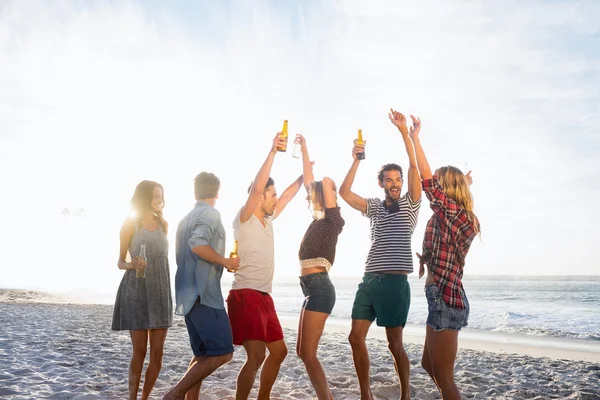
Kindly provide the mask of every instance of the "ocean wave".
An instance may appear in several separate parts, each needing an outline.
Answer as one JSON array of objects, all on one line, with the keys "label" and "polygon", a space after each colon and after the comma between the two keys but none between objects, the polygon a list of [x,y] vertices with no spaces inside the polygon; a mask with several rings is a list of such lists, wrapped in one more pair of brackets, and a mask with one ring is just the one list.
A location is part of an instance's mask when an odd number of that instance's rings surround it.
[{"label": "ocean wave", "polygon": [[574,339],[589,340],[600,341],[600,334],[591,332],[577,332],[536,327],[526,326],[499,326],[492,329],[469,324],[471,328],[494,331],[495,332],[516,333],[534,336],[543,336],[559,338]]}]

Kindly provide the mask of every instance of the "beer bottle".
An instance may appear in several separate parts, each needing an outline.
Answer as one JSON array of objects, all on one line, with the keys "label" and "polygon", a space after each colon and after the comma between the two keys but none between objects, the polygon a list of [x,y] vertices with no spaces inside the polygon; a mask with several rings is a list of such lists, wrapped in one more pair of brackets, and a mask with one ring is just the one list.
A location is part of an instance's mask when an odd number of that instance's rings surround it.
[{"label": "beer bottle", "polygon": [[283,127],[280,136],[280,138],[285,139],[286,143],[286,145],[282,147],[278,147],[277,150],[280,152],[286,152],[287,148],[288,132],[288,120],[284,120]]},{"label": "beer bottle", "polygon": [[[146,246],[145,244],[141,244],[139,256],[141,258],[145,261],[143,262],[147,262],[146,255]],[[136,269],[136,278],[145,278],[145,271],[146,267],[145,267],[141,269]]]},{"label": "beer bottle", "polygon": [[[362,130],[360,129],[358,129],[358,133],[357,144],[361,145],[365,144],[364,143],[362,135]],[[356,158],[359,160],[364,160],[365,158],[365,153],[364,151],[360,153],[358,153],[356,154]]]},{"label": "beer bottle", "polygon": [[233,249],[230,254],[230,258],[238,258],[238,242],[239,241],[235,240]]}]

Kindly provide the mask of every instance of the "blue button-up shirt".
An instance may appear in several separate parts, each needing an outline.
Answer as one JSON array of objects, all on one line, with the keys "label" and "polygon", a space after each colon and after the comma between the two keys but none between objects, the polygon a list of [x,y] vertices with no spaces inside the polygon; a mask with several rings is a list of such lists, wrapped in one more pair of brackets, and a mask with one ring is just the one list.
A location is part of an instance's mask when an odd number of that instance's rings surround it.
[{"label": "blue button-up shirt", "polygon": [[198,201],[194,209],[187,214],[178,225],[176,237],[176,256],[177,270],[175,278],[176,304],[175,314],[185,316],[191,309],[199,296],[201,304],[217,309],[225,309],[220,282],[223,272],[223,266],[208,262],[192,252],[192,249],[199,246],[210,245],[215,251],[223,256],[225,249],[225,231],[221,221],[220,213],[213,207],[202,201]]}]

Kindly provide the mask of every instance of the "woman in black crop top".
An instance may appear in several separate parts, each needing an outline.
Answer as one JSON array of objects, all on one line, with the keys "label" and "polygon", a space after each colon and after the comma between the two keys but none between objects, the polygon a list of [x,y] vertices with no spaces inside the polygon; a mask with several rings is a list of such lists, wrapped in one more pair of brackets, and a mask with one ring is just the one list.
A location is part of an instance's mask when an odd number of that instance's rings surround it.
[{"label": "woman in black crop top", "polygon": [[305,139],[302,135],[297,135],[296,141],[301,144],[302,150],[304,181],[312,211],[313,219],[305,234],[300,247],[299,254],[301,269],[300,284],[305,298],[300,314],[297,346],[296,350],[299,357],[303,360],[309,377],[319,399],[333,399],[324,371],[317,357],[317,348],[327,319],[331,313],[335,302],[335,289],[329,277],[328,272],[334,262],[338,237],[342,230],[344,222],[337,204],[337,195],[335,183],[327,176],[321,181],[315,181]]}]

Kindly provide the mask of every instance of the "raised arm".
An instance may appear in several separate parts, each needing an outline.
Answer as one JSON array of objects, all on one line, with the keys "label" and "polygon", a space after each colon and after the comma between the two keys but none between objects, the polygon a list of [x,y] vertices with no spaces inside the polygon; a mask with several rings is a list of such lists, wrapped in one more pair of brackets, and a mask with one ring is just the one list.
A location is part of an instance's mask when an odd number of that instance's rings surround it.
[{"label": "raised arm", "polygon": [[416,161],[421,180],[427,180],[432,178],[432,174],[431,169],[420,142],[419,134],[420,132],[421,123],[420,119],[416,118],[411,115],[413,122],[413,126],[410,131],[409,135],[412,140],[414,144],[414,148],[416,156]]},{"label": "raised arm", "polygon": [[280,137],[280,133],[278,133],[274,139],[269,153],[265,161],[258,172],[255,178],[246,202],[240,214],[240,222],[243,223],[247,221],[252,215],[260,201],[262,195],[267,184],[277,150],[277,146],[286,146],[286,141]]},{"label": "raised arm", "polygon": [[304,180],[302,174],[289,186],[285,190],[282,194],[277,201],[277,204],[275,212],[272,219],[276,219],[283,211],[287,205],[294,197],[299,191],[302,186]]},{"label": "raised arm", "polygon": [[413,123],[417,122],[409,134],[414,143],[415,150],[418,168],[420,172],[421,179],[423,180],[423,187],[430,202],[430,206],[436,215],[443,221],[448,221],[456,217],[457,213],[460,211],[460,207],[452,200],[448,199],[437,179],[431,179],[433,177],[429,163],[425,155],[419,139],[420,127],[420,121],[412,115]]},{"label": "raised arm", "polygon": [[328,177],[324,177],[322,181],[324,197],[325,201],[325,208],[332,208],[337,207],[336,197],[335,192],[336,192],[335,185],[332,179]]},{"label": "raised arm", "polygon": [[[389,117],[391,121],[398,129],[401,132],[407,154],[409,158],[408,179],[408,185],[407,189],[411,199],[416,202],[421,199],[421,183],[419,177],[419,172],[417,165],[414,146],[409,133],[406,122],[406,118],[403,114],[392,109],[390,109]],[[413,127],[411,127],[411,132],[415,129],[420,129],[420,120],[418,120],[418,124],[415,125],[417,120],[413,117]]]},{"label": "raised arm", "polygon": [[364,152],[364,148],[366,144],[366,140],[363,144],[359,144],[355,141],[352,155],[354,160],[350,169],[340,187],[339,192],[340,196],[353,208],[365,214],[367,211],[367,200],[358,195],[351,190],[360,161],[356,155],[359,153]]},{"label": "raised arm", "polygon": [[302,151],[303,173],[303,183],[308,193],[310,185],[314,180],[313,168],[313,164],[310,159],[305,138],[301,134],[297,134],[296,140],[300,143]]}]

